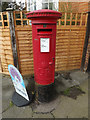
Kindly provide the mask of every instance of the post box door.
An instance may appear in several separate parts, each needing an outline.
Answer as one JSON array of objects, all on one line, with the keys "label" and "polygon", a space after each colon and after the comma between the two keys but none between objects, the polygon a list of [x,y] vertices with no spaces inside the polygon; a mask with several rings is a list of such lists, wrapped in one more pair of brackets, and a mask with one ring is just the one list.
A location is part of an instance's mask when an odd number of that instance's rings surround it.
[{"label": "post box door", "polygon": [[39,80],[40,81],[36,80],[37,81],[40,82],[38,83],[43,82],[43,85],[45,81],[45,85],[47,82],[47,84],[53,82],[54,74],[55,60],[55,56],[51,49],[53,49],[51,48],[55,46],[52,46],[51,36],[46,36],[48,37],[44,36],[41,36],[43,37],[39,37],[39,47],[40,45],[39,50],[40,54],[38,55],[37,62],[37,67],[36,71],[37,69],[36,75],[37,73],[37,78],[39,78]]},{"label": "post box door", "polygon": [[34,40],[33,38],[33,42],[34,46],[33,44],[34,56],[34,65],[35,79],[37,83],[45,85],[43,84],[49,84],[54,82],[54,78],[55,64],[55,50],[56,40],[55,35],[56,33],[52,27],[48,29],[45,29],[47,30],[41,29],[37,30],[37,35],[35,38],[33,35]]}]

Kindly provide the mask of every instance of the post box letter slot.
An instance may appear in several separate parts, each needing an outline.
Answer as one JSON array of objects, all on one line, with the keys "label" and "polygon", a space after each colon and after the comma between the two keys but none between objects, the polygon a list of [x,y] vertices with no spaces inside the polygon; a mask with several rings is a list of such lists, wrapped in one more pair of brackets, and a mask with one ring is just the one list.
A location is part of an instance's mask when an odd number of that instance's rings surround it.
[{"label": "post box letter slot", "polygon": [[52,29],[37,29],[37,32],[41,34],[46,33],[50,34],[49,33],[51,34],[52,33]]}]

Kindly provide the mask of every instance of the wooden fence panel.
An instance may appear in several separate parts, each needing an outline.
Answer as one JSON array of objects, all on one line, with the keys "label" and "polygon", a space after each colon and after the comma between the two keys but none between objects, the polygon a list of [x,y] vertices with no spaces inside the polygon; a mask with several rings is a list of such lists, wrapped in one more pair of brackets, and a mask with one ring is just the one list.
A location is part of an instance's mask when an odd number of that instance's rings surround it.
[{"label": "wooden fence panel", "polygon": [[[67,31],[65,27],[61,29],[59,26],[57,29],[56,46],[56,61],[55,70],[58,71],[67,70],[80,69],[81,66],[82,56],[84,41],[86,29],[84,28],[77,28],[77,27],[73,29],[74,28],[68,28]],[[33,68],[33,58],[32,41],[32,30],[30,26],[26,27],[23,28],[23,26],[19,31],[19,28],[16,29],[17,41],[18,46],[18,50],[19,66],[21,74],[25,75],[26,74],[30,74],[34,73]]]},{"label": "wooden fence panel", "polygon": [[[62,18],[56,23],[58,24],[57,27],[56,44],[56,57],[55,70],[58,71],[67,70],[80,69],[81,65],[82,57],[83,47],[85,38],[86,28],[87,18],[87,14],[85,13],[62,13]],[[21,74],[25,75],[26,74],[30,74],[34,73],[33,68],[33,58],[32,41],[32,32],[30,20],[26,19],[25,14],[27,12],[20,13],[22,12],[14,12],[15,22],[15,27],[18,50],[19,66]],[[23,23],[25,22],[26,24]],[[23,16],[25,17],[22,17]]]},{"label": "wooden fence panel", "polygon": [[21,27],[21,29],[17,28],[16,31],[16,35],[17,45],[18,55],[19,63],[19,67],[21,74],[25,75],[26,74],[33,74],[33,57],[32,42],[32,31],[31,26],[27,26],[25,27]]},{"label": "wooden fence panel", "polygon": [[9,64],[13,64],[13,56],[12,52],[11,39],[9,25],[8,12],[3,12],[1,13],[0,14],[0,19],[1,17],[0,21],[1,25],[0,23],[0,49],[1,63],[1,72],[5,73],[6,75],[6,73],[9,74],[8,70],[8,66]]},{"label": "wooden fence panel", "polygon": [[80,69],[81,65],[82,57],[83,48],[85,36],[86,29],[84,28],[79,28],[75,27],[73,28],[75,29],[71,28],[68,27],[67,31],[65,26],[64,28],[58,27],[57,32],[56,47],[56,71],[66,70],[79,69]]},{"label": "wooden fence panel", "polygon": [[[57,23],[57,27],[56,46],[56,61],[55,70],[58,71],[63,71],[67,70],[80,69],[81,65],[83,48],[84,44],[85,36],[86,32],[87,18],[87,14],[85,13],[62,13],[62,17]],[[18,56],[19,69],[22,75],[31,74],[35,73],[34,72],[33,63],[33,59],[32,40],[32,34],[31,21],[27,19],[26,18],[25,13],[28,13],[25,11],[15,11],[14,14],[14,20],[16,39],[16,44],[17,48]],[[8,64],[13,64],[13,57],[11,41],[10,30],[7,11],[6,13],[0,13],[0,48],[1,60],[2,72],[8,73]]]}]

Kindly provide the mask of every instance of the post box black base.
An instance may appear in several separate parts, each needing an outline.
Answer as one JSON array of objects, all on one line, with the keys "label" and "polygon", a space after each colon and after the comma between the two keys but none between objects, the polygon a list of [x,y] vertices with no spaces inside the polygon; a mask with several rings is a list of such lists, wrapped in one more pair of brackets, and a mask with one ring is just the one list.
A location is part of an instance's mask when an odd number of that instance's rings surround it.
[{"label": "post box black base", "polygon": [[12,101],[16,106],[21,107],[26,106],[30,104],[32,100],[32,94],[29,94],[29,101],[25,99],[25,98],[20,95],[15,91],[12,97]]},{"label": "post box black base", "polygon": [[36,99],[41,102],[49,102],[53,100],[54,98],[55,100],[56,94],[57,96],[55,89],[55,85],[53,82],[52,84],[46,85],[42,85],[36,84]]}]

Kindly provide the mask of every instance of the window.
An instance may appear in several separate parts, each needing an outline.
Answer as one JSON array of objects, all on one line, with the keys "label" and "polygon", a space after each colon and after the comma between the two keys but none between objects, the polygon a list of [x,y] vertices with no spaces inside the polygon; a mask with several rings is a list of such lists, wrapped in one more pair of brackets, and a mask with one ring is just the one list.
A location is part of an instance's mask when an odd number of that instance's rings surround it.
[{"label": "window", "polygon": [[55,10],[55,6],[56,8],[55,4],[55,0],[42,0],[42,9],[48,9]]},{"label": "window", "polygon": [[48,3],[48,0],[42,0],[43,3]]},{"label": "window", "polygon": [[49,3],[49,9],[53,10],[54,8],[54,3]]},{"label": "window", "polygon": [[48,3],[42,3],[42,9],[48,9]]},{"label": "window", "polygon": [[30,11],[33,11],[33,5],[30,5]]},{"label": "window", "polygon": [[29,0],[28,5],[28,10],[32,11],[35,10],[36,10],[36,0]]},{"label": "window", "polygon": [[54,10],[58,10],[58,1],[60,0],[26,0],[28,1],[27,5],[28,3],[27,8],[28,12],[30,9],[30,11],[42,9],[49,9]]},{"label": "window", "polygon": [[36,1],[34,5],[34,10],[36,10]]}]

